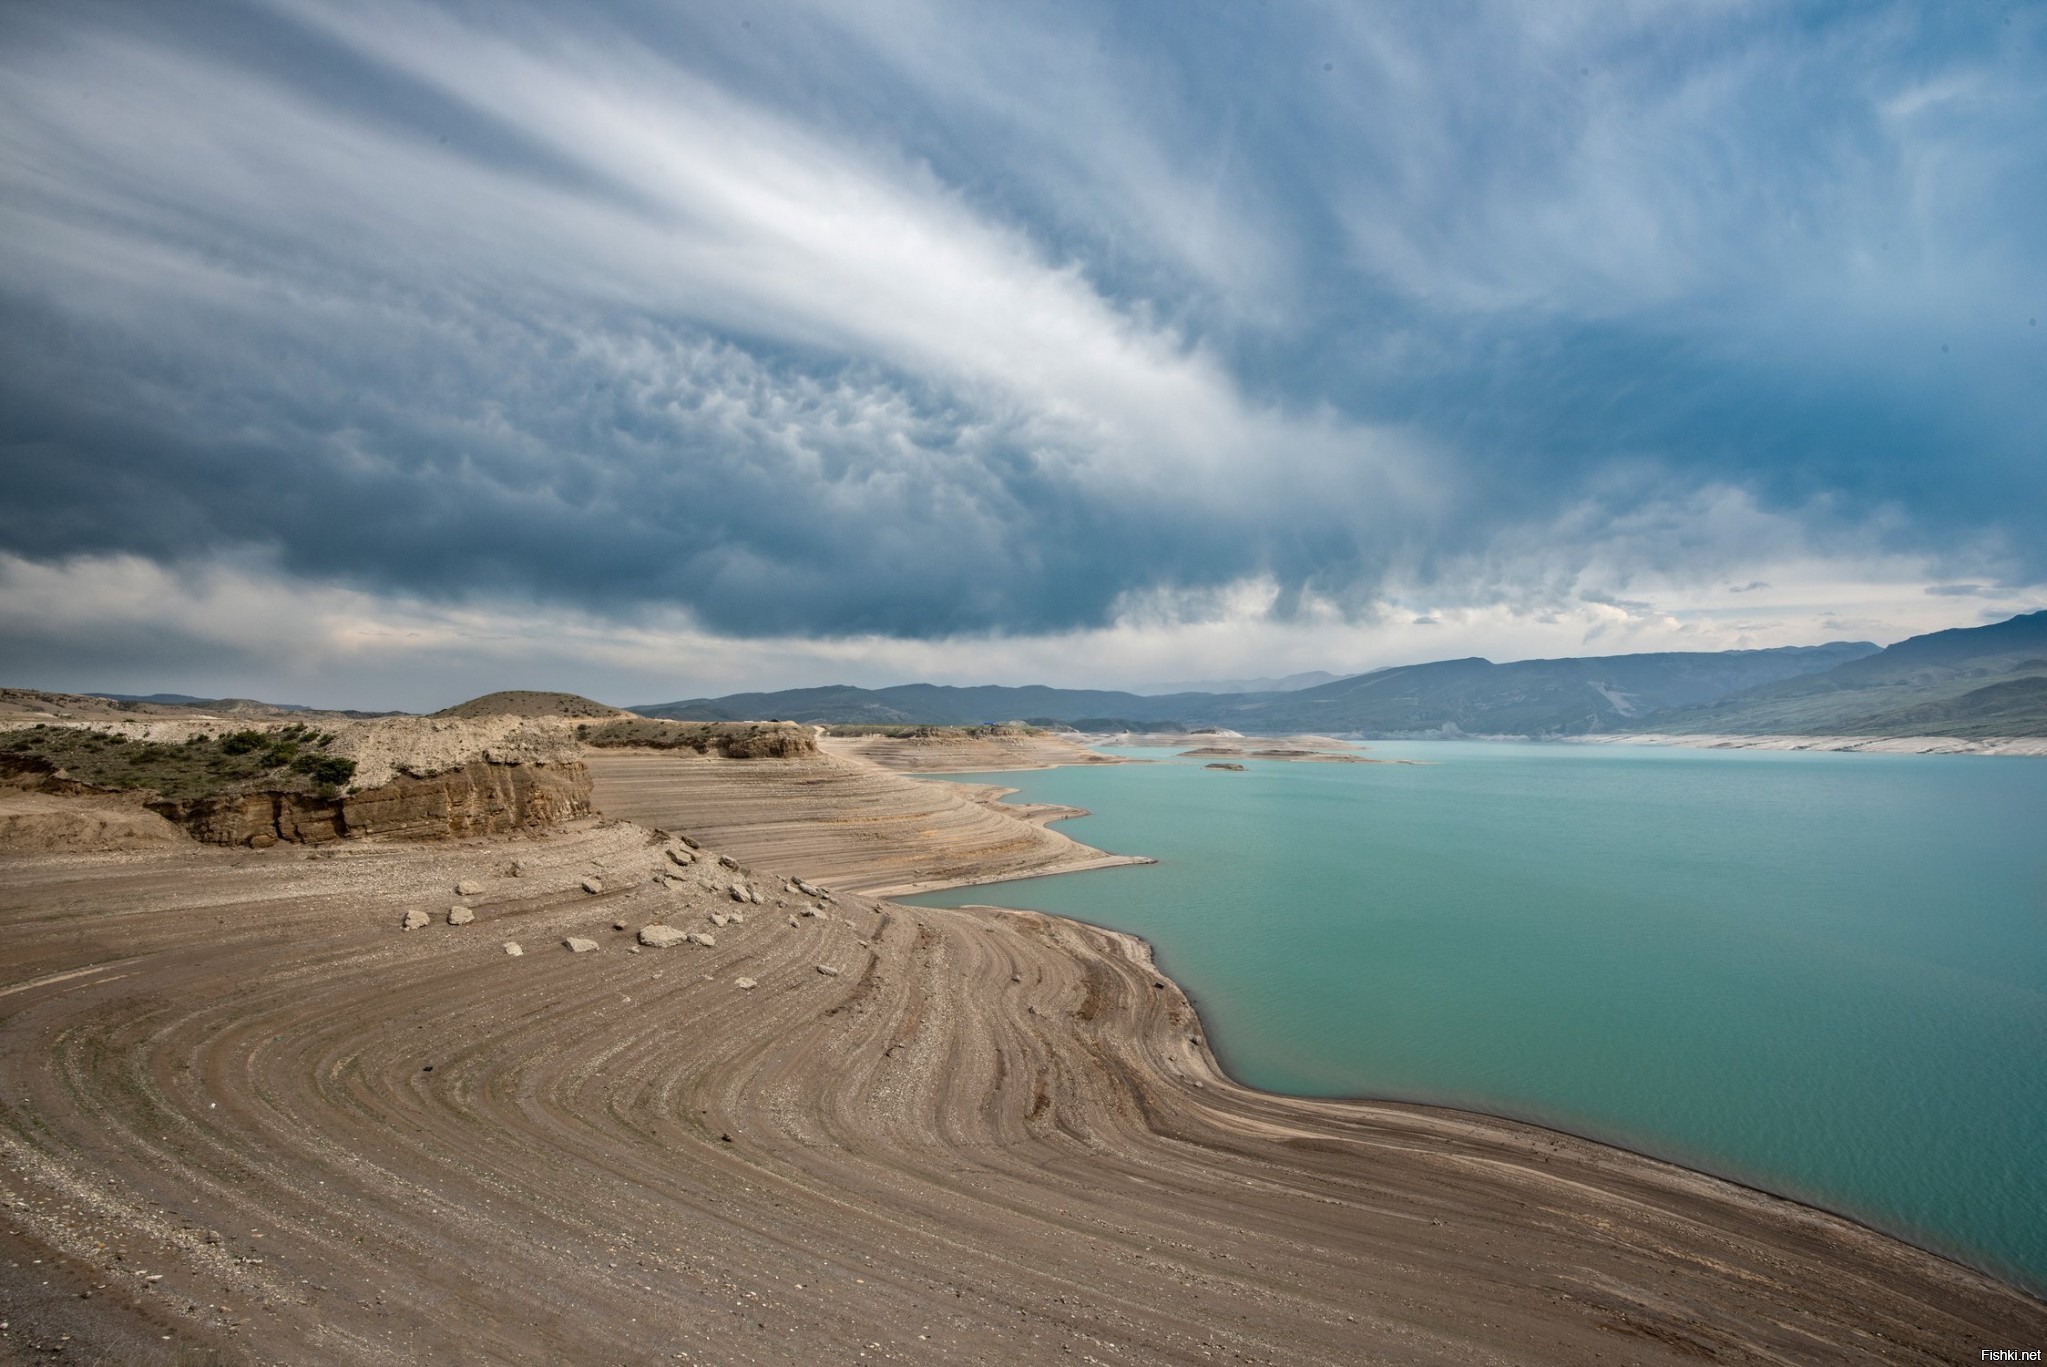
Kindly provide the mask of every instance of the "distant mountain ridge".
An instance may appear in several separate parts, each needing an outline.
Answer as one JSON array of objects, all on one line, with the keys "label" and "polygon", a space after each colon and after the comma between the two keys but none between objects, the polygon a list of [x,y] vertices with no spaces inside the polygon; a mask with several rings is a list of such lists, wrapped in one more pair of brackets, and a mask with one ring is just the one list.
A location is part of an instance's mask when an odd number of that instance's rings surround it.
[{"label": "distant mountain ridge", "polygon": [[1982,627],[1952,629],[1911,638],[1823,673],[1780,680],[1653,716],[1641,729],[1676,734],[1840,735],[1869,736],[1943,735],[1962,738],[2047,736],[2047,609]]},{"label": "distant mountain ridge", "polygon": [[1879,650],[1874,644],[1841,642],[1820,646],[1720,652],[1677,652],[1495,664],[1476,658],[1386,669],[1302,689],[1237,694],[1194,692],[1154,695],[1106,690],[912,684],[870,690],[846,685],[690,700],[631,708],[642,715],[685,720],[784,720],[825,723],[980,724],[1013,720],[1088,725],[1090,729],[1213,726],[1260,733],[1335,731],[1373,735],[1423,734],[1570,735],[1631,725],[1654,711],[1703,703],[1750,687],[1828,670]]}]

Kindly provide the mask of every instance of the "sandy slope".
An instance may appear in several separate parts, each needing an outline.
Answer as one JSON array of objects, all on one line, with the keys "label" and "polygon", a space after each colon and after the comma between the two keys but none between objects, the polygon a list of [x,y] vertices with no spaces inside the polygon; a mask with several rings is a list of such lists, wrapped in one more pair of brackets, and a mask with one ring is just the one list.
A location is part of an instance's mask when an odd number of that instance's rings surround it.
[{"label": "sandy slope", "polygon": [[867,760],[884,768],[904,772],[989,772],[1037,769],[1082,764],[1109,764],[1129,761],[1099,754],[1072,740],[1046,733],[1002,734],[973,736],[944,732],[929,736],[876,736],[822,737],[821,744],[828,753]]},{"label": "sandy slope", "polygon": [[831,755],[779,761],[730,760],[684,752],[604,751],[590,751],[585,760],[596,779],[596,803],[601,812],[652,826],[687,832],[762,866],[797,871],[852,890],[887,896],[1038,874],[1149,861],[1103,853],[1043,827],[1045,821],[1082,813],[1067,807],[996,807],[1007,788],[905,778],[860,760]]},{"label": "sandy slope", "polygon": [[[1186,1001],[1133,940],[1036,915],[875,907],[846,893],[823,905],[755,872],[745,924],[713,927],[737,875],[706,858],[682,872],[642,826],[593,820],[552,836],[431,845],[50,855],[0,860],[0,1301],[9,1308],[0,1354],[74,1335],[63,1361],[516,1362],[1427,1362],[1974,1362],[1978,1349],[2047,1339],[2047,1306],[1832,1218],[1645,1160],[1527,1127],[1411,1107],[1291,1101],[1242,1091],[1219,1076]],[[479,880],[476,925],[397,929],[405,908],[445,909],[461,879]],[[629,932],[653,920],[714,933],[716,945],[628,953]],[[756,837],[801,859],[808,846],[772,821]],[[602,946],[574,956],[556,946],[574,933]],[[818,767],[823,792],[852,781]]]}]

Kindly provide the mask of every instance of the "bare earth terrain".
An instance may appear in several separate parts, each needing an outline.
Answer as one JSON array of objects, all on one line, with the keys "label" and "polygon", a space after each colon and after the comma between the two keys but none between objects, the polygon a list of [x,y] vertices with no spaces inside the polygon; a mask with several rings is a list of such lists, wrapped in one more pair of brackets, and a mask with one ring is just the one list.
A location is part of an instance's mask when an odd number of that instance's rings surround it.
[{"label": "bare earth terrain", "polygon": [[[1027,862],[1051,833],[958,794],[837,758],[736,762],[668,754],[592,756],[603,811],[557,831],[456,841],[228,849],[183,842],[124,853],[37,853],[0,861],[0,1355],[90,1362],[1432,1362],[1955,1362],[2047,1340],[2047,1307],[1988,1279],[1837,1219],[1636,1156],[1529,1127],[1421,1107],[1295,1101],[1236,1088],[1216,1068],[1190,1006],[1137,941],[1035,914],[915,909],[803,891],[786,877],[915,883],[984,847]],[[618,815],[672,807],[703,854]],[[712,941],[639,949],[637,931],[653,923]]]}]

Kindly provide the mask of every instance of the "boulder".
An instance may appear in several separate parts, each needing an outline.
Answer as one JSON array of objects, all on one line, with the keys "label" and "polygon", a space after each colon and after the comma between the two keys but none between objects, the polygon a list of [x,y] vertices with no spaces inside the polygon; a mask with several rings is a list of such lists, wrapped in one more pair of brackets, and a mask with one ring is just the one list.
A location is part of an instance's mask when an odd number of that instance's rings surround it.
[{"label": "boulder", "polygon": [[516,941],[509,941],[503,943],[503,952],[509,957],[518,957],[523,955],[523,948]]},{"label": "boulder", "polygon": [[446,917],[447,923],[452,926],[459,926],[471,924],[475,919],[474,910],[466,906],[457,905],[449,908]]},{"label": "boulder", "polygon": [[401,922],[401,929],[409,931],[426,927],[430,921],[429,913],[419,909],[413,909],[405,912]]},{"label": "boulder", "polygon": [[481,895],[484,890],[482,883],[471,880],[463,880],[456,884],[454,890],[457,896],[472,897]]},{"label": "boulder", "polygon": [[603,891],[602,880],[594,876],[581,879],[581,887],[587,893],[595,895]]},{"label": "boulder", "polygon": [[563,942],[564,946],[573,954],[580,954],[595,951],[600,947],[594,940],[581,937],[568,937]]},{"label": "boulder", "polygon": [[672,947],[685,942],[687,937],[686,933],[676,928],[661,924],[652,924],[642,928],[638,933],[637,938],[640,944],[651,947],[662,948]]}]

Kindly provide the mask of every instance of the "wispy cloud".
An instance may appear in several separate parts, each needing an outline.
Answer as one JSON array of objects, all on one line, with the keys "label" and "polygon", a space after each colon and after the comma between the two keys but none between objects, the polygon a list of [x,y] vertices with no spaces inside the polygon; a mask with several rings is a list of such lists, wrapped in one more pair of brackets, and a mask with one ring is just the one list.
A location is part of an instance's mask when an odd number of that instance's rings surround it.
[{"label": "wispy cloud", "polygon": [[[567,20],[544,7],[252,0],[245,8],[81,6],[0,16],[0,404],[8,594],[42,581],[113,611],[89,565],[162,576],[200,610],[145,650],[168,662],[229,602],[210,574],[291,599],[339,593],[379,623],[527,615],[662,654],[638,629],[748,663],[834,660],[829,640],[934,672],[1060,658],[1052,644],[1108,632],[1136,678],[1266,672],[1265,649],[1304,669],[1469,642],[1493,653],[1572,632],[1593,649],[1682,633],[1729,591],[1791,633],[1982,580],[2019,600],[2047,574],[2038,378],[2042,243],[2041,26],[1878,11],[1820,19],[1776,7],[1386,12],[1297,6],[1159,17],[1144,8],[804,4],[761,13],[609,3]],[[466,636],[426,634],[432,648],[484,659]]]}]

